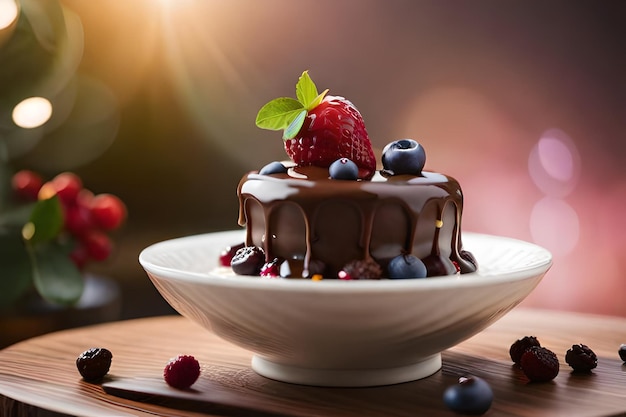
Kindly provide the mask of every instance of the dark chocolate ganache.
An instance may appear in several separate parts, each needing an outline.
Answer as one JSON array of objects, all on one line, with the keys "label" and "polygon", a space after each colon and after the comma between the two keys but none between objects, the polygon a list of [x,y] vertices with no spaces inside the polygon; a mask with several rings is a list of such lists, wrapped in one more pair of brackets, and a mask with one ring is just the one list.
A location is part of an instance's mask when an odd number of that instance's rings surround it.
[{"label": "dark chocolate ganache", "polygon": [[385,176],[379,171],[369,180],[350,181],[329,179],[327,169],[315,167],[291,167],[286,174],[259,175],[257,171],[250,172],[243,177],[238,186],[239,208],[239,224],[246,228],[246,246],[260,246],[265,252],[267,263],[277,258],[287,260],[290,268],[289,276],[306,278],[316,274],[335,279],[339,271],[348,263],[355,260],[373,259],[384,269],[391,259],[402,254],[412,254],[423,260],[429,276],[473,272],[478,268],[472,254],[463,250],[461,235],[463,196],[459,183],[453,178],[439,173],[425,172],[418,176],[410,175]]}]

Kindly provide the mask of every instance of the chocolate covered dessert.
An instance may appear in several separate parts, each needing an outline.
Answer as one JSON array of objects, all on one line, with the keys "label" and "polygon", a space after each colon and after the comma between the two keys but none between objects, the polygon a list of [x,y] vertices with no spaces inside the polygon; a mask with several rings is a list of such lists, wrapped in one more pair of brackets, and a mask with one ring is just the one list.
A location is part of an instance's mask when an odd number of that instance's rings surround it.
[{"label": "chocolate covered dessert", "polygon": [[224,252],[222,262],[230,265],[235,274],[292,278],[325,279],[391,279],[420,278],[471,272],[478,268],[472,254],[463,249],[461,231],[463,196],[459,182],[447,175],[424,171],[425,151],[419,143],[411,139],[403,139],[389,143],[383,150],[380,165],[376,160],[362,117],[352,103],[341,97],[327,95],[327,90],[320,94],[306,71],[296,85],[297,99],[282,98],[271,101],[258,112],[257,125],[262,128],[285,131],[283,138],[289,162],[272,162],[261,169],[244,175],[238,186],[239,208],[239,224],[246,229],[245,243]]}]

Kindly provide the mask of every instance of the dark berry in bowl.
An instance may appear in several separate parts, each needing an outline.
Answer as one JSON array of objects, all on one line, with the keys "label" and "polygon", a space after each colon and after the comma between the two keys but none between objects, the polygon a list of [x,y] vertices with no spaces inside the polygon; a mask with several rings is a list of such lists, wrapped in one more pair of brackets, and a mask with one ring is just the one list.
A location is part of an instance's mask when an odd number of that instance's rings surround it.
[{"label": "dark berry in bowl", "polygon": [[251,275],[255,276],[260,274],[261,269],[265,263],[265,253],[261,248],[254,246],[246,246],[236,251],[234,257],[232,258],[230,266],[235,273],[239,275]]},{"label": "dark berry in bowl", "polygon": [[228,246],[222,250],[219,256],[219,265],[227,267],[231,265],[232,258],[234,257],[237,251],[245,246],[244,242],[239,244]]},{"label": "dark berry in bowl", "polygon": [[427,276],[427,270],[425,264],[420,259],[413,255],[409,254],[404,254],[392,258],[387,267],[388,278],[393,279],[402,279],[423,278]]},{"label": "dark berry in bowl", "polygon": [[524,336],[523,338],[519,339],[512,344],[509,350],[510,357],[515,364],[520,364],[522,355],[532,346],[540,346],[539,340],[534,336]]},{"label": "dark berry in bowl", "polygon": [[280,277],[281,275],[280,271],[281,265],[284,261],[280,258],[276,258],[271,261],[264,264],[261,268],[259,275],[266,277]]},{"label": "dark berry in bowl", "polygon": [[565,360],[568,365],[573,368],[574,371],[579,372],[588,372],[597,367],[597,356],[587,345],[581,344],[575,344],[566,353]]},{"label": "dark berry in bowl", "polygon": [[493,392],[490,386],[484,379],[473,376],[468,376],[459,378],[458,383],[449,387],[444,391],[443,400],[447,407],[453,411],[461,414],[478,415],[483,414],[488,411],[491,406],[493,399]]},{"label": "dark berry in bowl", "polygon": [[340,158],[332,163],[329,167],[329,174],[331,179],[342,180],[357,180],[359,173],[359,168],[354,162],[347,158]]},{"label": "dark berry in bowl", "polygon": [[401,139],[388,144],[383,148],[382,157],[382,163],[385,171],[393,175],[409,174],[412,175],[420,175],[425,163],[426,156],[423,148],[419,143],[412,139]]},{"label": "dark berry in bowl", "polygon": [[626,363],[626,344],[621,344],[619,348],[618,352],[620,359]]},{"label": "dark berry in bowl", "polygon": [[338,274],[338,277],[343,280],[363,280],[380,279],[382,274],[382,269],[373,259],[366,259],[364,260],[354,260],[345,265]]},{"label": "dark berry in bowl", "polygon": [[112,360],[112,354],[108,349],[102,348],[90,348],[79,355],[76,361],[77,369],[85,381],[96,381],[102,379],[109,371]]},{"label": "dark berry in bowl", "polygon": [[288,170],[286,166],[280,162],[276,161],[274,161],[269,163],[260,169],[259,174],[263,175],[267,175],[276,174],[286,173]]},{"label": "dark berry in bowl", "polygon": [[533,382],[545,382],[554,379],[558,374],[560,368],[558,359],[555,353],[546,348],[538,346],[531,346],[522,356],[520,362],[521,369],[528,379]]},{"label": "dark berry in bowl", "polygon": [[171,359],[166,365],[163,372],[164,379],[167,384],[178,389],[187,389],[196,382],[200,374],[200,366],[198,361],[192,355],[180,355]]}]

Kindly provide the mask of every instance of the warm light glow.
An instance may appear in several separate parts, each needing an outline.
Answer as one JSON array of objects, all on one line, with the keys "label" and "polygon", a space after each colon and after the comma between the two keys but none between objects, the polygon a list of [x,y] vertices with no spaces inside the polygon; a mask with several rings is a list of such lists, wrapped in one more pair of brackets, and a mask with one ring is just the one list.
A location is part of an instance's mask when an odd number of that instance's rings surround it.
[{"label": "warm light glow", "polygon": [[529,173],[532,180],[544,194],[554,197],[564,197],[571,193],[578,183],[580,171],[580,154],[575,144],[567,134],[558,129],[551,129],[544,132],[530,154],[528,162]]},{"label": "warm light glow", "polygon": [[574,208],[563,200],[555,198],[546,197],[538,201],[534,206],[531,213],[530,222],[530,229],[535,243],[545,247],[555,255],[562,256],[571,252],[578,243],[580,232],[580,226],[579,217]]},{"label": "warm light glow", "polygon": [[24,100],[16,105],[13,110],[12,117],[15,124],[23,128],[35,128],[41,126],[49,120],[52,114],[52,105],[49,100],[42,97],[32,97]]},{"label": "warm light glow", "polygon": [[17,3],[13,0],[0,0],[0,30],[8,27],[17,19],[18,13],[18,8]]}]

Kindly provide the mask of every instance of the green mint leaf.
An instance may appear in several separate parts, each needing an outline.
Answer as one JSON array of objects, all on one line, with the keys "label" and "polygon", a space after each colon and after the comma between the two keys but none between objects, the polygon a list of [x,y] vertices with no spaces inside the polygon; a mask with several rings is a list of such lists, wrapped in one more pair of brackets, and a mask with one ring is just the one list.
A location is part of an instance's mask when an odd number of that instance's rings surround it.
[{"label": "green mint leaf", "polygon": [[66,249],[56,242],[48,242],[34,247],[30,246],[29,248],[33,262],[33,276],[35,287],[43,298],[54,303],[65,305],[72,305],[78,301],[84,290],[84,281],[83,276],[67,255]]},{"label": "green mint leaf", "polygon": [[296,85],[296,96],[298,100],[302,105],[305,109],[309,110],[316,106],[311,106],[312,102],[319,96],[318,91],[316,86],[308,74],[308,71],[304,71],[300,77]]},{"label": "green mint leaf", "polygon": [[318,106],[323,100],[327,93],[328,93],[329,89],[327,89],[324,91],[315,98],[310,104],[307,108],[307,110],[310,110]]},{"label": "green mint leaf", "polygon": [[256,124],[259,128],[271,130],[282,130],[287,128],[300,113],[303,109],[303,105],[298,101],[292,98],[283,97],[275,99],[264,105],[259,111],[256,118]]},{"label": "green mint leaf", "polygon": [[56,237],[61,231],[64,224],[62,207],[57,195],[51,197],[53,198],[38,201],[35,205],[31,214],[29,222],[27,225],[30,230],[24,238],[32,244],[48,241]]},{"label": "green mint leaf", "polygon": [[307,115],[307,110],[303,108],[300,112],[289,125],[285,130],[283,136],[283,140],[286,140],[294,138],[297,135],[301,128]]}]

